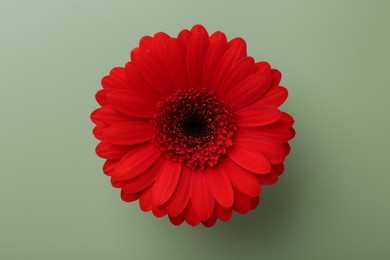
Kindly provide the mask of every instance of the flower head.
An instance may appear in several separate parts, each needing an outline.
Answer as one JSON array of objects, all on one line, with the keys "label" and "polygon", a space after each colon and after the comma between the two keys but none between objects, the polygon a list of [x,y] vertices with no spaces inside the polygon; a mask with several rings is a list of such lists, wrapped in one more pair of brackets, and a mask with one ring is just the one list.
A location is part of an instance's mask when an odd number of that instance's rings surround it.
[{"label": "flower head", "polygon": [[97,154],[106,160],[102,170],[110,177],[113,186],[121,189],[121,198],[128,202],[139,200],[142,211],[152,211],[155,216],[160,217],[167,215],[173,224],[178,225],[184,221],[194,226],[200,223],[208,227],[214,225],[217,219],[224,221],[230,219],[232,212],[245,213],[257,207],[262,184],[274,184],[284,169],[283,162],[290,149],[288,142],[294,135],[293,118],[277,108],[287,99],[287,90],[280,85],[281,73],[266,62],[256,62],[246,52],[246,42],[239,37],[228,41],[224,33],[218,31],[210,35],[202,25],[196,25],[190,30],[182,30],[176,38],[161,32],[151,37],[146,35],[140,40],[139,47],[132,50],[131,59],[125,66],[112,69],[109,75],[102,79],[103,89],[97,92],[96,99],[100,106],[90,116],[95,125],[93,133],[100,142],[96,148]]}]

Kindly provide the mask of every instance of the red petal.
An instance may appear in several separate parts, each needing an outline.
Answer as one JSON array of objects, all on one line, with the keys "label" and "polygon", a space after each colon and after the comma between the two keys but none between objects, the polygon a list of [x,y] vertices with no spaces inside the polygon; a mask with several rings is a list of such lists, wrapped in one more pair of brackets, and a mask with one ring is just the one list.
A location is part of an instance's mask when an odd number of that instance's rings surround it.
[{"label": "red petal", "polygon": [[260,174],[264,174],[268,173],[271,169],[268,159],[259,151],[252,147],[248,147],[235,141],[233,147],[229,150],[227,154],[232,160],[245,169],[251,172]]},{"label": "red petal", "polygon": [[291,149],[290,145],[288,143],[284,143],[286,144],[283,144],[283,149],[285,154],[288,155],[290,153]]},{"label": "red petal", "polygon": [[272,80],[271,85],[274,86],[278,86],[281,80],[282,75],[281,74],[279,70],[275,69],[271,69],[271,76]]},{"label": "red petal", "polygon": [[288,94],[287,89],[281,86],[274,86],[276,87],[272,87],[266,94],[253,104],[254,106],[257,105],[268,105],[278,107],[282,104],[284,103],[284,102],[287,98]]},{"label": "red petal", "polygon": [[195,226],[199,224],[200,222],[200,221],[197,215],[194,210],[193,205],[192,207],[192,202],[190,202],[185,212],[184,217],[187,223],[191,225],[191,226]]},{"label": "red petal", "polygon": [[101,107],[98,111],[98,115],[99,119],[109,125],[116,123],[122,122],[130,119],[129,118],[129,117],[121,113],[119,113],[110,106],[103,106],[105,107]]},{"label": "red petal", "polygon": [[165,49],[167,41],[170,39],[170,36],[163,32],[159,32],[154,35],[153,40],[152,51],[153,55],[159,59],[159,61],[163,63],[165,60]]},{"label": "red petal", "polygon": [[257,62],[255,65],[255,73],[271,73],[271,67],[269,63],[264,61],[260,61],[262,62]]},{"label": "red petal", "polygon": [[192,169],[188,167],[184,166],[183,166],[181,175],[176,190],[169,201],[167,202],[166,207],[168,212],[170,216],[177,216],[182,213],[185,209],[190,199],[190,193],[192,173]]},{"label": "red petal", "polygon": [[295,138],[296,132],[294,128],[291,128],[289,129],[291,133],[291,138],[290,138],[291,140],[294,136]]},{"label": "red petal", "polygon": [[106,124],[100,124],[95,127],[94,127],[93,131],[93,135],[99,140],[103,140],[103,134],[104,130],[108,127],[107,126]]},{"label": "red petal", "polygon": [[205,27],[199,24],[194,25],[191,29],[191,32],[194,34],[199,33],[203,35],[207,38],[209,37],[207,30],[204,28]]},{"label": "red petal", "polygon": [[121,199],[126,202],[132,202],[138,199],[139,199],[140,195],[141,194],[136,193],[136,194],[127,193],[122,190],[121,191],[120,196],[121,194]]},{"label": "red petal", "polygon": [[139,43],[139,47],[142,49],[151,51],[152,50],[152,46],[153,38],[150,36],[144,36],[140,39]]},{"label": "red petal", "polygon": [[223,42],[227,43],[227,39],[226,35],[222,32],[221,31],[217,31],[215,32],[210,36],[209,41],[211,43],[215,42],[216,41],[222,40]]},{"label": "red petal", "polygon": [[125,180],[134,178],[142,173],[147,169],[161,156],[162,152],[157,146],[151,143],[147,143],[139,146],[133,149],[125,156],[121,160],[118,164],[115,171],[112,176],[119,180]]},{"label": "red petal", "polygon": [[103,171],[106,175],[111,176],[113,171],[115,170],[115,167],[118,161],[119,160],[106,160],[106,161],[103,166]]},{"label": "red petal", "polygon": [[270,86],[271,79],[269,74],[256,73],[248,77],[239,84],[228,93],[226,94],[225,101],[230,105],[236,110],[247,106],[253,103],[261,97],[267,92]]},{"label": "red petal", "polygon": [[152,205],[153,207],[152,200],[152,191],[151,187],[142,193],[139,199],[139,203],[141,210],[147,212],[152,210]]},{"label": "red petal", "polygon": [[237,111],[237,125],[240,126],[261,126],[270,124],[276,122],[282,115],[281,111],[279,111],[276,107],[268,106],[251,106],[253,105],[246,107]]},{"label": "red petal", "polygon": [[144,190],[154,183],[158,172],[165,161],[166,159],[162,157],[160,157],[154,164],[143,173],[133,179],[124,182],[123,181],[121,186],[124,191],[128,193],[135,193],[140,192]]},{"label": "red petal", "polygon": [[209,219],[213,213],[215,201],[211,193],[206,180],[205,173],[201,170],[195,170],[192,175],[191,196],[191,200],[194,211],[201,221]]},{"label": "red petal", "polygon": [[[92,111],[92,112],[90,116],[91,121],[95,124],[98,125],[98,124],[102,124],[103,122],[100,118],[100,116],[98,114],[100,109],[102,109],[102,107],[100,107],[96,109]],[[105,107],[107,107],[106,105]]]},{"label": "red petal", "polygon": [[167,213],[165,207],[166,206],[160,206],[153,204],[152,207],[152,212],[155,217],[160,218],[166,215]]},{"label": "red petal", "polygon": [[282,162],[281,164],[273,165],[273,170],[278,176],[282,174],[284,170],[284,165]]},{"label": "red petal", "polygon": [[258,196],[261,192],[261,187],[259,182],[255,175],[247,171],[239,166],[234,162],[228,158],[226,158],[223,163],[223,167],[224,167],[233,185],[239,190],[245,194],[252,197]]},{"label": "red petal", "polygon": [[104,106],[108,104],[107,95],[113,90],[111,89],[103,89],[99,90],[95,95],[95,98],[99,105]]},{"label": "red petal", "polygon": [[294,134],[289,128],[289,124],[293,124],[292,123],[284,122],[282,124],[282,120],[284,120],[284,116],[282,115],[281,119],[278,121],[270,125],[257,127],[239,127],[237,133],[238,134],[246,134],[266,137],[274,140],[279,143],[284,143],[288,141],[292,138],[293,138]]},{"label": "red petal", "polygon": [[181,225],[184,221],[184,217],[181,215],[179,216],[169,216],[169,219],[172,224],[176,226],[177,226]]},{"label": "red petal", "polygon": [[254,209],[257,208],[258,205],[260,201],[260,197],[252,197],[250,198],[251,200],[251,205],[250,209]]},{"label": "red petal", "polygon": [[158,111],[156,102],[153,101],[142,95],[141,95],[134,91],[124,90],[115,90],[108,95],[108,99],[111,104],[113,108],[127,115],[136,117],[145,118],[152,118]]},{"label": "red petal", "polygon": [[286,127],[288,128],[292,127],[292,126],[294,123],[294,119],[288,114],[284,112],[283,111],[282,116],[278,122],[276,123],[281,124],[282,124]]},{"label": "red petal", "polygon": [[208,220],[202,221],[202,224],[206,227],[211,227],[215,225],[217,218],[217,216],[216,215],[212,215]]},{"label": "red petal", "polygon": [[233,65],[239,60],[245,57],[246,55],[246,44],[244,40],[237,38],[238,40],[235,41],[234,44],[230,44],[230,46],[224,54],[219,63],[213,76],[211,81],[210,88],[214,93],[225,76]]},{"label": "red petal", "polygon": [[110,72],[109,76],[104,77],[101,82],[103,88],[108,89],[125,89],[129,88],[129,86],[124,68],[120,67],[114,67]]},{"label": "red petal", "polygon": [[187,67],[189,83],[189,88],[199,87],[201,82],[202,70],[203,63],[205,54],[207,50],[207,37],[200,33],[194,33],[188,43],[187,50]]},{"label": "red petal", "polygon": [[134,90],[144,96],[157,101],[161,99],[161,93],[149,84],[143,77],[140,73],[138,69],[133,62],[128,62],[125,67],[126,74],[129,82],[130,90]]},{"label": "red petal", "polygon": [[161,93],[167,96],[171,94],[176,90],[169,76],[169,73],[157,58],[153,56],[148,52],[138,49],[134,49],[131,53],[131,59],[135,64],[141,74],[148,83],[157,90]]},{"label": "red petal", "polygon": [[251,209],[254,209],[258,207],[256,206],[259,206],[260,201],[260,197],[254,197],[256,198],[251,198]]},{"label": "red petal", "polygon": [[110,144],[105,141],[103,141],[98,144],[96,148],[96,152],[98,156],[104,158],[114,160],[120,159],[128,153],[132,148],[131,146],[119,146]]},{"label": "red petal", "polygon": [[123,181],[119,181],[114,178],[111,176],[110,180],[113,187],[116,188],[122,188],[124,182]]},{"label": "red petal", "polygon": [[102,123],[102,119],[101,121],[99,114],[98,116],[98,113],[101,108],[97,108],[99,109],[96,109],[91,113],[90,118],[93,123],[97,125],[98,124]]},{"label": "red petal", "polygon": [[192,33],[188,30],[187,29],[180,31],[180,33],[178,35],[177,39],[181,41],[186,47],[188,43],[188,42],[191,37]]},{"label": "red petal", "polygon": [[286,113],[282,113],[281,118],[276,122],[270,125],[258,127],[239,127],[237,133],[244,134],[248,134],[252,135],[261,136],[272,139],[280,143],[284,143],[288,141],[295,136],[295,130],[290,127],[294,124],[294,119]]},{"label": "red petal", "polygon": [[261,184],[264,185],[270,185],[275,184],[278,180],[278,175],[272,172],[271,173],[262,175],[258,175],[258,178]]},{"label": "red petal", "polygon": [[101,84],[103,88],[103,89],[110,90],[111,90],[115,87],[112,85],[112,81],[109,75],[105,76],[101,79]]},{"label": "red petal", "polygon": [[261,184],[267,185],[271,185],[277,182],[278,180],[278,176],[282,174],[284,170],[284,164],[282,163],[276,165],[272,165],[272,169],[270,173],[268,174],[262,175],[258,175],[258,178]]},{"label": "red petal", "polygon": [[217,203],[215,213],[217,217],[223,221],[227,221],[231,218],[232,214],[232,209],[230,208],[225,208],[218,204]]},{"label": "red petal", "polygon": [[239,83],[249,76],[252,73],[254,65],[254,59],[251,57],[245,57],[239,61],[234,64],[231,69],[225,76],[220,85],[217,89],[216,95],[219,97],[230,91]]},{"label": "red petal", "polygon": [[206,179],[208,183],[209,188],[215,199],[218,203],[227,208],[231,207],[233,203],[234,199],[234,195],[232,185],[226,172],[224,168],[220,167],[216,168],[217,167],[211,168],[207,168],[205,173]]},{"label": "red petal", "polygon": [[241,51],[240,56],[243,57],[247,56],[246,49],[246,44],[245,40],[239,37],[237,37],[232,39],[228,42],[229,48],[230,48],[236,45],[242,46],[241,47]]},{"label": "red petal", "polygon": [[261,152],[268,159],[271,164],[278,164],[284,161],[286,155],[282,145],[276,142],[271,139],[261,136],[236,134],[235,139],[235,143],[248,148],[257,150]]},{"label": "red petal", "polygon": [[181,174],[182,168],[182,162],[176,162],[172,160],[166,160],[160,169],[155,183],[153,189],[153,200],[156,205],[161,205],[168,201],[171,197],[175,190],[179,180]]},{"label": "red petal", "polygon": [[221,59],[223,55],[226,51],[228,46],[226,40],[215,40],[217,41],[211,43],[206,53],[204,61],[202,76],[202,81],[201,85],[203,88],[210,89],[212,90],[217,88],[211,85],[211,81],[215,72],[217,66]]},{"label": "red petal", "polygon": [[170,73],[171,77],[175,83],[176,87],[179,89],[188,88],[188,82],[186,66],[186,49],[183,43],[176,39],[172,38],[167,41],[165,52],[165,62]]},{"label": "red petal", "polygon": [[235,201],[233,206],[234,210],[241,214],[244,214],[251,210],[251,198],[247,196],[241,192],[239,190],[235,189]]},{"label": "red petal", "polygon": [[150,122],[134,121],[124,122],[114,124],[107,128],[104,132],[104,140],[110,143],[118,145],[131,145],[146,142],[152,139],[154,135],[154,131],[152,126]]}]

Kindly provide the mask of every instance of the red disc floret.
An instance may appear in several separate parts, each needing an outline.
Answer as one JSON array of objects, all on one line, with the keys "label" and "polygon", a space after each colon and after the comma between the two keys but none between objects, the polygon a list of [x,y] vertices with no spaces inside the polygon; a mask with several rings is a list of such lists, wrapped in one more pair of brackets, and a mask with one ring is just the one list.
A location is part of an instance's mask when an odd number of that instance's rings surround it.
[{"label": "red disc floret", "polygon": [[188,90],[178,90],[177,92],[158,104],[161,113],[154,117],[155,135],[153,141],[156,144],[165,152],[166,156],[176,161],[180,161],[184,162],[191,168],[203,168],[207,166],[214,166],[229,147],[233,144],[232,139],[236,129],[234,116],[230,109],[222,100],[218,99],[210,92],[204,89],[195,88]]}]

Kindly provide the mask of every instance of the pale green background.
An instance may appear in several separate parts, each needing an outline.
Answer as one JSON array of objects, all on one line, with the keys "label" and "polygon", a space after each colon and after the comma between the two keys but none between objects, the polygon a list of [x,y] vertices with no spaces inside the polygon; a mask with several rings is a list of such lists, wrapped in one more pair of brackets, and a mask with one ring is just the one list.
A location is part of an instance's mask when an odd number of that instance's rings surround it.
[{"label": "pale green background", "polygon": [[[1,1],[0,6],[0,250],[0,259],[249,259],[390,259],[389,139],[390,57],[390,1],[254,1],[182,1]],[[276,185],[264,188],[258,209],[246,215],[234,215],[230,222],[218,224],[213,228],[183,226],[173,227],[166,218],[158,220],[150,214],[141,212],[137,203],[127,204],[120,200],[119,191],[110,187],[109,179],[100,171],[103,161],[94,154],[95,140],[91,133],[93,126],[89,119],[90,112],[95,108],[94,94],[100,87],[100,80],[112,67],[122,65],[128,60],[129,52],[143,35],[163,30],[174,36],[181,28],[188,28],[197,23],[202,23],[211,31],[224,30],[229,38],[240,36],[247,40],[249,53],[257,60],[266,60],[283,72],[283,83],[291,94],[283,109],[295,116],[297,135],[292,144],[292,152],[287,160],[285,173]]]}]

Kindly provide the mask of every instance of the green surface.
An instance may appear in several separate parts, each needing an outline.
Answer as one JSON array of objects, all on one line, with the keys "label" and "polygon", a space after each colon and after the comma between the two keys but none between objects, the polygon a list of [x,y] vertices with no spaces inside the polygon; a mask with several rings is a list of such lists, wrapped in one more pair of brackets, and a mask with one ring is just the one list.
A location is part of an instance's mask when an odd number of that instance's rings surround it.
[{"label": "green surface", "polygon": [[[210,259],[390,259],[390,210],[389,131],[390,66],[389,1],[208,1],[2,1],[0,5],[0,159],[0,259]],[[297,135],[292,144],[292,152],[286,162],[286,170],[278,184],[264,188],[258,209],[246,215],[234,215],[230,222],[221,222],[211,229],[187,226],[173,227],[166,218],[158,220],[150,214],[141,212],[136,203],[126,204],[120,200],[119,191],[110,187],[109,179],[100,172],[103,161],[94,155],[95,140],[91,133],[93,126],[89,119],[90,112],[95,108],[94,94],[100,87],[100,80],[112,67],[124,64],[141,36],[163,30],[174,36],[180,29],[190,27],[196,23],[203,23],[210,31],[223,30],[229,38],[240,36],[247,40],[249,54],[257,60],[266,60],[283,72],[282,84],[289,88],[290,96],[283,109],[295,116]]]}]

